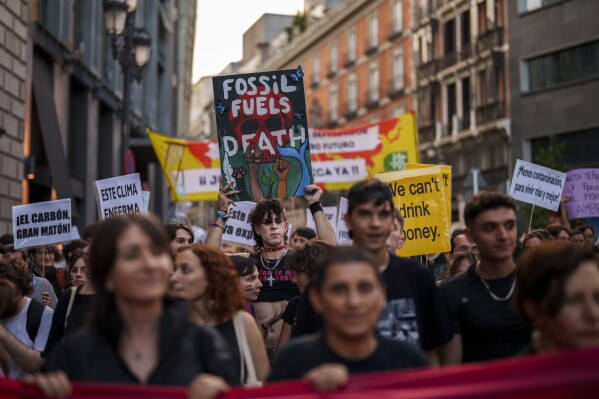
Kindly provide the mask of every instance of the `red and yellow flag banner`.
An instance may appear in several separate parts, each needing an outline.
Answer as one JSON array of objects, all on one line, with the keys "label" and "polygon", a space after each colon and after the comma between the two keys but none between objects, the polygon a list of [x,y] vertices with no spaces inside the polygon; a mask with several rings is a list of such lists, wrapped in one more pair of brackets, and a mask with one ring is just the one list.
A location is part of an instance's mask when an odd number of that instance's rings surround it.
[{"label": "red and yellow flag banner", "polygon": [[[333,394],[316,393],[305,382],[288,382],[268,385],[262,388],[244,389],[234,389],[220,396],[219,399],[358,399],[367,398],[412,399],[557,399],[565,398],[596,399],[599,391],[599,348],[541,356],[535,356],[492,362],[436,369],[365,374],[352,376],[347,386]],[[98,399],[102,398],[121,399],[187,399],[187,388],[91,384],[74,384],[72,399]],[[18,381],[0,378],[0,397],[8,399],[44,399],[39,391]]]},{"label": "red and yellow flag banner", "polygon": [[377,174],[402,170],[405,163],[418,163],[418,154],[416,132],[413,113],[409,113],[396,118],[352,128],[328,130],[310,129],[310,146],[313,174],[315,182],[324,185],[326,189],[333,190],[347,189],[356,182],[368,178],[372,178]]},{"label": "red and yellow flag banner", "polygon": [[197,201],[215,201],[217,198],[221,177],[219,151],[217,142],[198,142],[165,136],[153,131],[147,130],[148,134],[170,191],[172,202]]}]

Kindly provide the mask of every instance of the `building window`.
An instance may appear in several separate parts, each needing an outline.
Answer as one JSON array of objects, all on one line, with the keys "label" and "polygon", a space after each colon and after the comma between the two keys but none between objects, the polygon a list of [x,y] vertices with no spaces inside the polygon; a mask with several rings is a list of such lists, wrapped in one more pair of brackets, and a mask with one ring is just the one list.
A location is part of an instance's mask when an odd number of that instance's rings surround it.
[{"label": "building window", "polygon": [[462,127],[461,125],[462,130],[469,129],[470,125],[470,110],[471,106],[470,97],[471,93],[470,92],[470,77],[466,77],[461,80],[462,90]]},{"label": "building window", "polygon": [[468,10],[461,14],[461,39],[462,49],[463,49],[467,48],[470,44],[470,34],[471,30],[470,21],[470,11]]},{"label": "building window", "polygon": [[456,87],[455,83],[447,85],[447,96],[446,100],[447,118],[447,126],[449,127],[449,131],[446,133],[451,133],[453,130],[453,122],[454,116],[457,112],[456,101]]},{"label": "building window", "polygon": [[[565,170],[569,170],[579,168],[593,168],[597,166],[597,153],[596,149],[599,148],[599,128],[595,128],[586,130],[562,134],[557,134],[554,136],[557,145],[563,146],[564,150],[563,155],[565,163]],[[549,137],[534,138],[530,142],[531,160],[536,159],[542,150],[546,150],[549,145]]]},{"label": "building window", "polygon": [[352,28],[348,30],[347,37],[347,51],[346,62],[350,62],[355,61],[357,52],[356,49],[356,31],[354,27],[352,27]]},{"label": "building window", "polygon": [[329,91],[329,113],[328,117],[329,121],[329,125],[336,124],[338,121],[338,93],[336,85],[331,85]]},{"label": "building window", "polygon": [[478,73],[478,88],[477,92],[478,96],[477,100],[478,106],[482,106],[487,104],[489,99],[489,90],[488,83],[487,72],[488,71],[484,70]]},{"label": "building window", "polygon": [[369,102],[373,102],[379,100],[379,68],[377,62],[371,62],[369,66],[368,73],[368,98]]},{"label": "building window", "polygon": [[391,0],[391,20],[392,26],[391,26],[393,34],[402,30],[403,11],[402,6],[403,8],[402,0]]},{"label": "building window", "polygon": [[355,73],[351,73],[348,77],[347,84],[347,113],[355,112],[358,107],[358,92],[357,79]]},{"label": "building window", "polygon": [[449,20],[444,25],[444,53],[445,55],[454,53],[456,48],[456,37],[455,20]]},{"label": "building window", "polygon": [[564,0],[518,0],[518,9],[519,13],[523,13],[531,11],[559,2]]},{"label": "building window", "polygon": [[338,59],[338,55],[337,46],[335,43],[331,43],[329,47],[329,74],[333,74],[337,72]]},{"label": "building window", "polygon": [[403,49],[399,48],[393,52],[392,61],[392,86],[394,90],[398,90],[404,88],[404,64]]},{"label": "building window", "polygon": [[599,75],[599,41],[595,41],[589,43],[537,57],[524,61],[522,79],[522,91],[526,91],[544,88],[567,82]]},{"label": "building window", "polygon": [[315,55],[312,59],[312,85],[315,85],[319,83],[320,79],[320,62],[319,55]]},{"label": "building window", "polygon": [[378,44],[378,18],[377,13],[374,13],[368,16],[368,47],[371,48],[376,47]]},{"label": "building window", "polygon": [[478,31],[479,35],[487,31],[487,10],[486,1],[484,1],[478,4]]}]

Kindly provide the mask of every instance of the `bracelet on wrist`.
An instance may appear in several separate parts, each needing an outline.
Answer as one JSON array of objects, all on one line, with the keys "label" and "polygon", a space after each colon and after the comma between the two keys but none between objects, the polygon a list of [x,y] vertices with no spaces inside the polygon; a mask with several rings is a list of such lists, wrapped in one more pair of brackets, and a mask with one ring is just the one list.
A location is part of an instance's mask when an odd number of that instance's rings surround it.
[{"label": "bracelet on wrist", "polygon": [[224,232],[224,226],[221,226],[215,223],[210,224],[211,227],[216,227],[222,229]]},{"label": "bracelet on wrist", "polygon": [[227,212],[223,212],[219,210],[216,214],[216,216],[222,220],[226,223],[229,217],[229,214]]},{"label": "bracelet on wrist", "polygon": [[312,215],[320,211],[323,211],[323,208],[320,202],[321,201],[317,201],[313,203],[309,206],[309,208]]}]

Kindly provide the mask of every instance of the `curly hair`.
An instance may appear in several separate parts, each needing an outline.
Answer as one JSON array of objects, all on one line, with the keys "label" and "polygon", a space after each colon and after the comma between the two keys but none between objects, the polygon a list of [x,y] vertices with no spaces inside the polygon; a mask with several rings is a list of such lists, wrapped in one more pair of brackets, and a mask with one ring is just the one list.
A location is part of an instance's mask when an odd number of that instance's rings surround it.
[{"label": "curly hair", "polygon": [[286,265],[288,269],[296,272],[297,273],[306,273],[311,279],[317,271],[317,266],[320,260],[328,254],[329,250],[334,247],[325,241],[313,239],[309,241],[304,247],[304,248],[291,252],[286,261]]},{"label": "curly hair", "polygon": [[498,192],[484,192],[484,191],[476,194],[472,197],[470,199],[467,203],[464,210],[464,217],[466,226],[471,229],[474,225],[474,221],[478,215],[486,211],[502,208],[512,209],[517,214],[516,204],[514,200],[505,194]]},{"label": "curly hair", "polygon": [[[254,239],[256,243],[256,249],[258,250],[262,248],[264,244],[262,239],[259,235],[255,234],[255,229],[261,224],[265,217],[273,214],[277,217],[281,217],[285,221],[287,221],[286,216],[286,212],[280,200],[275,198],[276,199],[269,199],[263,200],[257,204],[255,208],[249,213],[248,219],[254,231]],[[284,238],[284,243],[287,243],[287,235],[285,231]]]},{"label": "curly hair", "polygon": [[26,270],[13,260],[9,261],[0,263],[0,277],[9,281],[13,283],[17,290],[24,296],[28,296],[33,290],[32,276],[30,272]]},{"label": "curly hair", "polygon": [[193,246],[185,249],[184,251],[190,250],[197,256],[204,271],[208,282],[206,292],[203,297],[206,300],[207,308],[218,324],[232,319],[237,311],[245,309],[245,301],[237,272],[228,256],[218,249],[200,244],[197,244]]}]

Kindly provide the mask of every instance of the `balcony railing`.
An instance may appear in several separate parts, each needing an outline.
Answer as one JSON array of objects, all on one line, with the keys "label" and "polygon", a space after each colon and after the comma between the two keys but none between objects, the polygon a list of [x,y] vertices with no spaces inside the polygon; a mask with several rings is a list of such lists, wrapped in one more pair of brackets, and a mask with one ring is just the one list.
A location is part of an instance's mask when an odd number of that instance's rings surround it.
[{"label": "balcony railing", "polygon": [[402,36],[403,32],[402,28],[401,23],[394,23],[392,20],[388,25],[388,33],[387,38],[389,41],[393,41],[398,38]]},{"label": "balcony railing", "polygon": [[403,95],[405,90],[405,86],[403,84],[399,84],[399,79],[390,79],[388,82],[388,86],[387,95],[392,99],[394,99]]},{"label": "balcony railing", "polygon": [[344,117],[348,120],[355,118],[357,115],[358,106],[357,105],[357,101],[353,104],[346,102],[344,104],[344,111],[345,109]]},{"label": "balcony railing", "polygon": [[477,107],[476,112],[476,121],[477,125],[485,124],[505,117],[505,106],[504,102],[496,102],[488,104]]},{"label": "balcony railing", "polygon": [[364,47],[365,49],[365,55],[369,56],[373,54],[377,51],[378,47],[377,38],[371,39],[373,38],[368,37],[365,41]]},{"label": "balcony railing", "polygon": [[438,68],[438,61],[436,60],[432,60],[424,64],[419,65],[417,71],[417,76],[418,80],[427,79],[434,79],[435,76]]},{"label": "balcony railing", "polygon": [[367,90],[365,93],[366,102],[365,103],[366,108],[370,110],[377,107],[379,104],[379,96],[378,87],[376,88],[371,90]]},{"label": "balcony railing", "polygon": [[503,45],[503,39],[504,33],[503,28],[498,28],[484,32],[480,35],[478,37],[476,44],[476,49],[478,53],[482,52],[486,50],[491,50],[495,47]]},{"label": "balcony railing", "polygon": [[343,58],[344,62],[343,66],[346,68],[348,68],[354,65],[356,61],[355,53],[354,55],[351,55],[347,52],[343,54]]},{"label": "balcony railing", "polygon": [[424,126],[418,128],[419,138],[419,143],[421,144],[434,142],[436,137],[436,128],[434,124],[432,125]]}]

